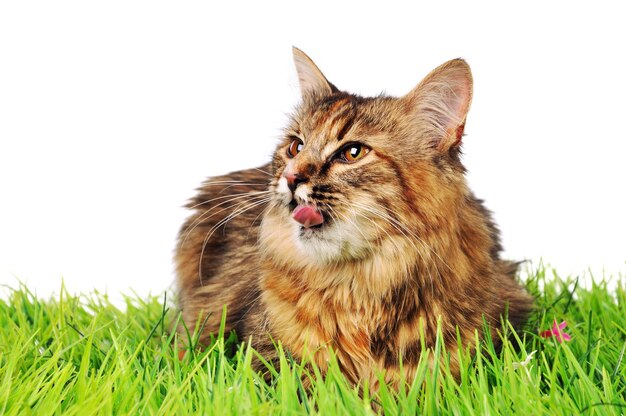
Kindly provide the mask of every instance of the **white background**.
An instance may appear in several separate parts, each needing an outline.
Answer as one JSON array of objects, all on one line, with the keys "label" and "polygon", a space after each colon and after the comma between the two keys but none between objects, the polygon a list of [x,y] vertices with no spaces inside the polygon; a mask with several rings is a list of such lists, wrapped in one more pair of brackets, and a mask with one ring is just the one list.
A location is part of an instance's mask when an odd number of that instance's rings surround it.
[{"label": "white background", "polygon": [[59,290],[62,277],[70,292],[108,291],[113,298],[134,289],[138,294],[160,294],[173,280],[172,254],[178,229],[186,214],[181,206],[206,176],[260,165],[269,159],[289,111],[298,101],[297,81],[291,58],[291,45],[304,49],[337,87],[365,95],[406,93],[429,71],[450,58],[464,57],[474,70],[475,94],[466,129],[465,158],[471,186],[493,211],[503,232],[506,257],[550,262],[563,274],[579,274],[591,268],[597,273],[623,271],[626,258],[625,152],[626,148],[626,29],[623,10],[597,2],[584,7],[567,2],[518,2],[518,8],[494,1],[478,7],[467,2],[407,6],[388,2],[374,8],[362,2],[252,3],[231,2],[81,1],[27,2],[0,2],[0,283],[15,286],[21,279],[42,297]]}]

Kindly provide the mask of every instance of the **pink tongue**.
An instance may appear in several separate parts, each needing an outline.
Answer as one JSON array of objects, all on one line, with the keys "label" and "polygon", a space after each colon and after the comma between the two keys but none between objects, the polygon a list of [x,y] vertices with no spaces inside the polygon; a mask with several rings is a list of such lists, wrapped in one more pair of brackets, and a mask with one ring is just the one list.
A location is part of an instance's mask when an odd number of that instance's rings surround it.
[{"label": "pink tongue", "polygon": [[294,210],[292,214],[293,219],[300,223],[306,228],[322,224],[323,222],[323,218],[321,214],[317,209],[312,206],[308,205],[298,205]]}]

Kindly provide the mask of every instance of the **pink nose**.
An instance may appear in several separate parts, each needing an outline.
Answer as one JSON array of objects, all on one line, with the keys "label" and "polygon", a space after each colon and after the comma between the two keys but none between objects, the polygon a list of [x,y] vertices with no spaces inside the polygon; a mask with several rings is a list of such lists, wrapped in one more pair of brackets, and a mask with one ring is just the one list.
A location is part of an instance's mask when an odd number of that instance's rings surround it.
[{"label": "pink nose", "polygon": [[292,186],[296,179],[296,175],[291,173],[285,173],[283,176],[285,177],[289,186]]},{"label": "pink nose", "polygon": [[308,228],[322,224],[324,221],[322,214],[314,207],[310,205],[298,205],[294,210],[292,214],[292,218],[296,221],[301,224],[306,228]]},{"label": "pink nose", "polygon": [[307,181],[307,179],[296,173],[296,174],[288,172],[286,172],[282,175],[286,178],[288,187],[293,193],[298,185],[299,184]]}]

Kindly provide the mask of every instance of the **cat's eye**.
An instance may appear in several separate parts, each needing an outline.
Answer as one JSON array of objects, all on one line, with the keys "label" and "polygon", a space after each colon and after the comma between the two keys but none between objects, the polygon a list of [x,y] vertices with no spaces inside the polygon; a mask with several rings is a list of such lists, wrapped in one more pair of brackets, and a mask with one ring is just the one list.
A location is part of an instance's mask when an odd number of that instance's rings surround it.
[{"label": "cat's eye", "polygon": [[294,157],[301,151],[304,145],[302,141],[300,139],[293,137],[291,142],[287,150],[288,156],[293,158]]},{"label": "cat's eye", "polygon": [[355,143],[356,144],[351,144],[343,148],[340,153],[339,156],[342,161],[350,163],[355,162],[365,156],[370,150],[368,147],[361,144]]}]

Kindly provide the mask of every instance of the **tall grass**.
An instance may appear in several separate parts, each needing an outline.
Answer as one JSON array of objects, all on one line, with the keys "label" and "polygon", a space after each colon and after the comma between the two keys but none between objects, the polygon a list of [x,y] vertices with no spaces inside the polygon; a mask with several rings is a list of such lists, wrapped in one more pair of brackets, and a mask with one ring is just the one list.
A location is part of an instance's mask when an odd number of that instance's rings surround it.
[{"label": "tall grass", "polygon": [[[528,288],[537,297],[537,311],[531,318],[525,330],[515,333],[508,327],[510,337],[498,351],[488,339],[481,343],[477,354],[460,353],[462,372],[459,381],[452,378],[445,363],[430,370],[423,359],[414,380],[405,380],[406,388],[393,389],[383,383],[377,393],[347,383],[334,361],[323,378],[316,369],[297,362],[278,345],[281,366],[274,368],[268,364],[269,380],[253,371],[250,364],[256,353],[246,345],[239,345],[232,334],[219,335],[208,349],[189,352],[179,360],[178,335],[169,330],[178,317],[177,311],[167,308],[162,297],[127,297],[125,308],[119,309],[109,302],[106,295],[71,296],[64,290],[57,299],[39,300],[24,286],[9,290],[7,300],[0,302],[0,414],[204,414],[364,414],[404,415],[409,414],[610,414],[626,414],[626,292],[621,281],[610,291],[605,280],[584,288],[573,279],[563,279],[540,268],[527,281]],[[554,337],[539,336],[555,322],[567,321],[571,341],[561,343]],[[422,356],[447,354],[439,344],[433,349]],[[313,387],[305,392],[301,380],[309,377]]]}]

